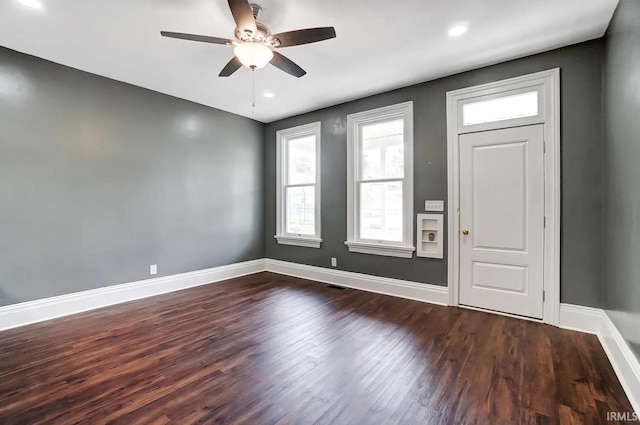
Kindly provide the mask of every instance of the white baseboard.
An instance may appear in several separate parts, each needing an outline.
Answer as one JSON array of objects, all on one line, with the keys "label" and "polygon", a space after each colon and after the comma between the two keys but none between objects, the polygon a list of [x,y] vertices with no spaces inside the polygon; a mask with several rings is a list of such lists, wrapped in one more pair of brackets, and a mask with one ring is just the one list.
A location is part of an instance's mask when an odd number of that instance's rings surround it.
[{"label": "white baseboard", "polygon": [[605,312],[601,309],[562,303],[560,306],[559,327],[566,329],[578,331],[598,335],[602,328],[602,317]]},{"label": "white baseboard", "polygon": [[312,266],[270,259],[266,259],[266,270],[272,272],[350,288],[372,292],[441,305],[448,305],[449,297],[447,287],[413,282],[381,277],[345,271]]},{"label": "white baseboard", "polygon": [[640,363],[606,312],[603,312],[602,325],[601,333],[598,336],[609,359],[636,413],[640,414]]},{"label": "white baseboard", "polygon": [[567,304],[560,304],[560,327],[597,335],[605,351],[620,382],[636,413],[640,414],[640,363],[614,324],[604,310]]},{"label": "white baseboard", "polygon": [[121,284],[80,292],[0,307],[0,331],[103,307],[206,284],[232,278],[264,271],[265,267],[264,259],[250,261],[238,263],[191,272]]},{"label": "white baseboard", "polygon": [[268,270],[274,272],[347,287],[447,306],[448,293],[445,287],[417,283],[304,265],[268,259],[259,259],[214,268],[127,283],[0,307],[0,331],[66,316],[103,307],[206,284]]}]

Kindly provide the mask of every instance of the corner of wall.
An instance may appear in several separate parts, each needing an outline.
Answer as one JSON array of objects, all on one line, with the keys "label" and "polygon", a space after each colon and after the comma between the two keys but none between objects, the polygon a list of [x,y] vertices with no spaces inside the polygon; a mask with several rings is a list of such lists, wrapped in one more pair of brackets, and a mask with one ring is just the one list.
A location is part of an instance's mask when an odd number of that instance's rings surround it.
[{"label": "corner of wall", "polygon": [[263,209],[262,219],[263,247],[263,258],[268,258],[267,253],[268,240],[266,217],[267,216],[268,200],[269,179],[268,174],[268,156],[267,149],[269,138],[269,128],[268,124],[263,124],[263,135],[262,139],[263,159],[262,163],[263,165],[263,197],[262,201]]},{"label": "corner of wall", "polygon": [[[602,38],[603,52],[600,58],[601,80],[600,93],[601,91],[600,106],[600,112],[602,124],[601,129],[601,147],[600,151],[601,157],[601,167],[600,171],[601,177],[600,195],[601,203],[601,209],[600,214],[603,225],[600,228],[600,239],[604,246],[606,239],[606,226],[603,224],[606,223],[606,204],[605,199],[606,191],[605,189],[607,185],[605,169],[606,161],[606,122],[605,117],[606,75],[607,31]],[[600,259],[600,299],[601,303],[606,310],[607,304],[605,286],[605,256],[603,252]]]}]

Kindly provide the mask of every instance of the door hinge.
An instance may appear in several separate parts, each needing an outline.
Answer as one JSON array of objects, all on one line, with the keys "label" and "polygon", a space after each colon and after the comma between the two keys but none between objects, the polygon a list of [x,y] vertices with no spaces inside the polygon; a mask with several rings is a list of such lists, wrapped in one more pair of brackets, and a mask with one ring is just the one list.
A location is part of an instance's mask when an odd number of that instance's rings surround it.
[{"label": "door hinge", "polygon": [[543,154],[546,154],[546,141],[544,141],[543,144]]},{"label": "door hinge", "polygon": [[543,216],[543,227],[546,228],[546,216]]},{"label": "door hinge", "polygon": [[543,302],[547,301],[546,300],[546,291],[543,290]]}]

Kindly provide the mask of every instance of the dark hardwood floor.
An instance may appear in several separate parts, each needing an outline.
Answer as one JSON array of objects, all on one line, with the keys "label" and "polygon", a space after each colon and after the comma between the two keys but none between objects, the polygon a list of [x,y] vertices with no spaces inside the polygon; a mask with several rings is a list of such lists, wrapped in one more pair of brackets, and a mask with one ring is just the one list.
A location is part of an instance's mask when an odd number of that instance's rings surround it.
[{"label": "dark hardwood floor", "polygon": [[111,307],[0,333],[0,424],[192,424],[493,424],[604,424],[607,411],[633,411],[596,337],[540,324],[458,308],[449,308],[348,289],[333,289],[319,283],[267,273],[253,275]]}]

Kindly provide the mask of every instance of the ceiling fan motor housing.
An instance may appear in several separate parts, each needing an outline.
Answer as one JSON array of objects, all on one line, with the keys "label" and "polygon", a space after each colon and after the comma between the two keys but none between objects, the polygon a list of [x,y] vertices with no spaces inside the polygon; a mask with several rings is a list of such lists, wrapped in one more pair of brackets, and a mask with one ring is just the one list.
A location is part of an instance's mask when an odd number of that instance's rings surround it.
[{"label": "ceiling fan motor housing", "polygon": [[263,44],[267,44],[267,40],[271,33],[268,27],[262,23],[258,22],[258,19],[261,14],[263,9],[258,4],[251,3],[250,5],[255,21],[256,21],[257,33],[255,34],[248,32],[242,31],[236,27],[235,32],[236,39],[246,42],[254,42]]},{"label": "ceiling fan motor housing", "polygon": [[237,39],[246,42],[254,42],[259,43],[266,44],[268,38],[271,34],[269,28],[260,22],[256,22],[257,34],[253,34],[242,32],[237,28],[235,30],[235,35]]}]

